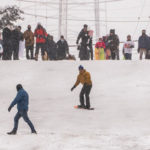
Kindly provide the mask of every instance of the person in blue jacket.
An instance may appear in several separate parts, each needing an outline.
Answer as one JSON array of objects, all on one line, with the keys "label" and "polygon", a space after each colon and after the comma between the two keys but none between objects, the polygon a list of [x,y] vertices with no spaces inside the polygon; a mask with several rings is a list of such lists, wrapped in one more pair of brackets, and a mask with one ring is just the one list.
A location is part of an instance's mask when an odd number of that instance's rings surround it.
[{"label": "person in blue jacket", "polygon": [[147,54],[147,53],[150,47],[150,38],[147,36],[146,31],[147,30],[142,30],[142,34],[139,38],[138,43],[138,53],[140,53],[140,60],[142,60],[143,54],[144,52],[145,56],[145,59]]},{"label": "person in blue jacket", "polygon": [[18,84],[16,87],[16,88],[18,92],[16,97],[11,104],[8,109],[9,113],[13,107],[17,104],[17,107],[18,111],[14,119],[14,127],[12,131],[7,133],[7,134],[11,135],[15,135],[17,132],[19,120],[22,116],[24,120],[27,123],[31,129],[31,133],[35,133],[35,134],[37,133],[32,123],[28,117],[28,112],[27,114],[28,110],[29,98],[28,94],[23,88],[21,84]]}]

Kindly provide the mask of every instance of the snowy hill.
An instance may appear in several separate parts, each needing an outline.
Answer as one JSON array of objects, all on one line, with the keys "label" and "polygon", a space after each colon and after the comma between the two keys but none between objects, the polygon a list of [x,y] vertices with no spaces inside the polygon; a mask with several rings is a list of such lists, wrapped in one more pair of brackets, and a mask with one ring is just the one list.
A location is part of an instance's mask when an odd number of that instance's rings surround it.
[{"label": "snowy hill", "polygon": [[[0,89],[0,150],[77,150],[142,150],[148,150],[150,147],[150,68],[149,70],[150,62],[148,61],[105,61],[73,62],[75,61],[50,62],[18,61],[4,62],[0,61],[0,76],[1,80]],[[30,96],[30,106],[29,115],[35,126],[38,132],[38,135],[31,135],[28,127],[21,119],[20,121],[18,133],[16,136],[9,136],[5,134],[13,128],[13,118],[16,112],[16,107],[9,114],[6,110],[16,94],[16,90],[15,87],[17,83],[22,83],[24,87],[28,92]],[[91,95],[91,105],[96,109],[93,111],[81,110],[77,110],[73,108],[74,105],[79,104],[79,94],[81,86],[77,87],[74,92],[70,92],[70,89],[76,80],[76,77],[78,73],[78,65],[83,64],[87,70],[91,73],[93,84]]]}]

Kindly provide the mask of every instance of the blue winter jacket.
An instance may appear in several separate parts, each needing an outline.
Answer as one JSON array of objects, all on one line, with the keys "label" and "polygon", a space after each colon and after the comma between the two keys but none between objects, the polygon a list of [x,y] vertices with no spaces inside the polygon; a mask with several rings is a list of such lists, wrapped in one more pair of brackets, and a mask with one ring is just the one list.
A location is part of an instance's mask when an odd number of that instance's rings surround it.
[{"label": "blue winter jacket", "polygon": [[149,50],[150,48],[150,38],[146,35],[142,36],[144,35],[140,36],[139,40],[138,41],[138,47],[139,49],[143,48],[147,50]]},{"label": "blue winter jacket", "polygon": [[17,107],[18,111],[22,111],[23,110],[28,111],[29,98],[28,94],[24,89],[20,89],[18,92],[16,97],[11,104],[10,107],[12,107],[17,104]]}]

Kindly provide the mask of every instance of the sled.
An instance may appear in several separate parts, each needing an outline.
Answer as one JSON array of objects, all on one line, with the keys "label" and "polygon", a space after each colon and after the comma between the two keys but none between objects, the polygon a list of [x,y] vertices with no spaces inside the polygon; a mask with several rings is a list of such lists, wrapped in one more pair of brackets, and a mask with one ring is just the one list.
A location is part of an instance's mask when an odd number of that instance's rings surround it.
[{"label": "sled", "polygon": [[95,48],[95,60],[105,60],[105,53],[104,48]]},{"label": "sled", "polygon": [[79,107],[78,105],[74,106],[75,109],[81,109],[90,110],[94,110],[94,108],[90,108],[88,109]]},{"label": "sled", "polygon": [[99,60],[100,58],[99,57],[99,53],[100,53],[98,48],[95,48],[95,60]]},{"label": "sled", "polygon": [[104,48],[99,48],[100,54],[99,53],[100,60],[105,60],[105,53]]}]

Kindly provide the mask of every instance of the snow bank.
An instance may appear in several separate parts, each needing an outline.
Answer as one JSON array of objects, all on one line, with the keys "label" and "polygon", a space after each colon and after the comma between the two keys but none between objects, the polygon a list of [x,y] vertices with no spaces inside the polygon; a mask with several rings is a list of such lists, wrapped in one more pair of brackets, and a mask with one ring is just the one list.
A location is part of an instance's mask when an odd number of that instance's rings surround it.
[{"label": "snow bank", "polygon": [[[0,141],[0,150],[77,150],[132,150],[148,150],[150,146],[150,68],[149,70],[150,62],[148,61],[102,61],[76,62],[72,61],[52,62],[16,61],[6,62],[2,61],[0,63],[0,76],[1,80],[0,89]],[[30,106],[29,115],[35,126],[38,132],[38,135],[31,135],[28,127],[21,118],[18,133],[16,136],[9,136],[5,134],[13,128],[13,118],[16,112],[16,107],[9,114],[7,111],[8,106],[13,99],[16,93],[15,87],[17,83],[22,83],[25,89],[29,92],[30,98]],[[76,88],[74,92],[70,92],[70,89],[75,82],[78,71],[77,69],[80,64],[84,65],[87,70],[91,73],[93,84],[93,88],[91,94],[91,105],[96,109],[93,111],[81,110],[77,110],[73,108],[74,105],[79,104],[79,99],[78,97],[81,87]]]}]

